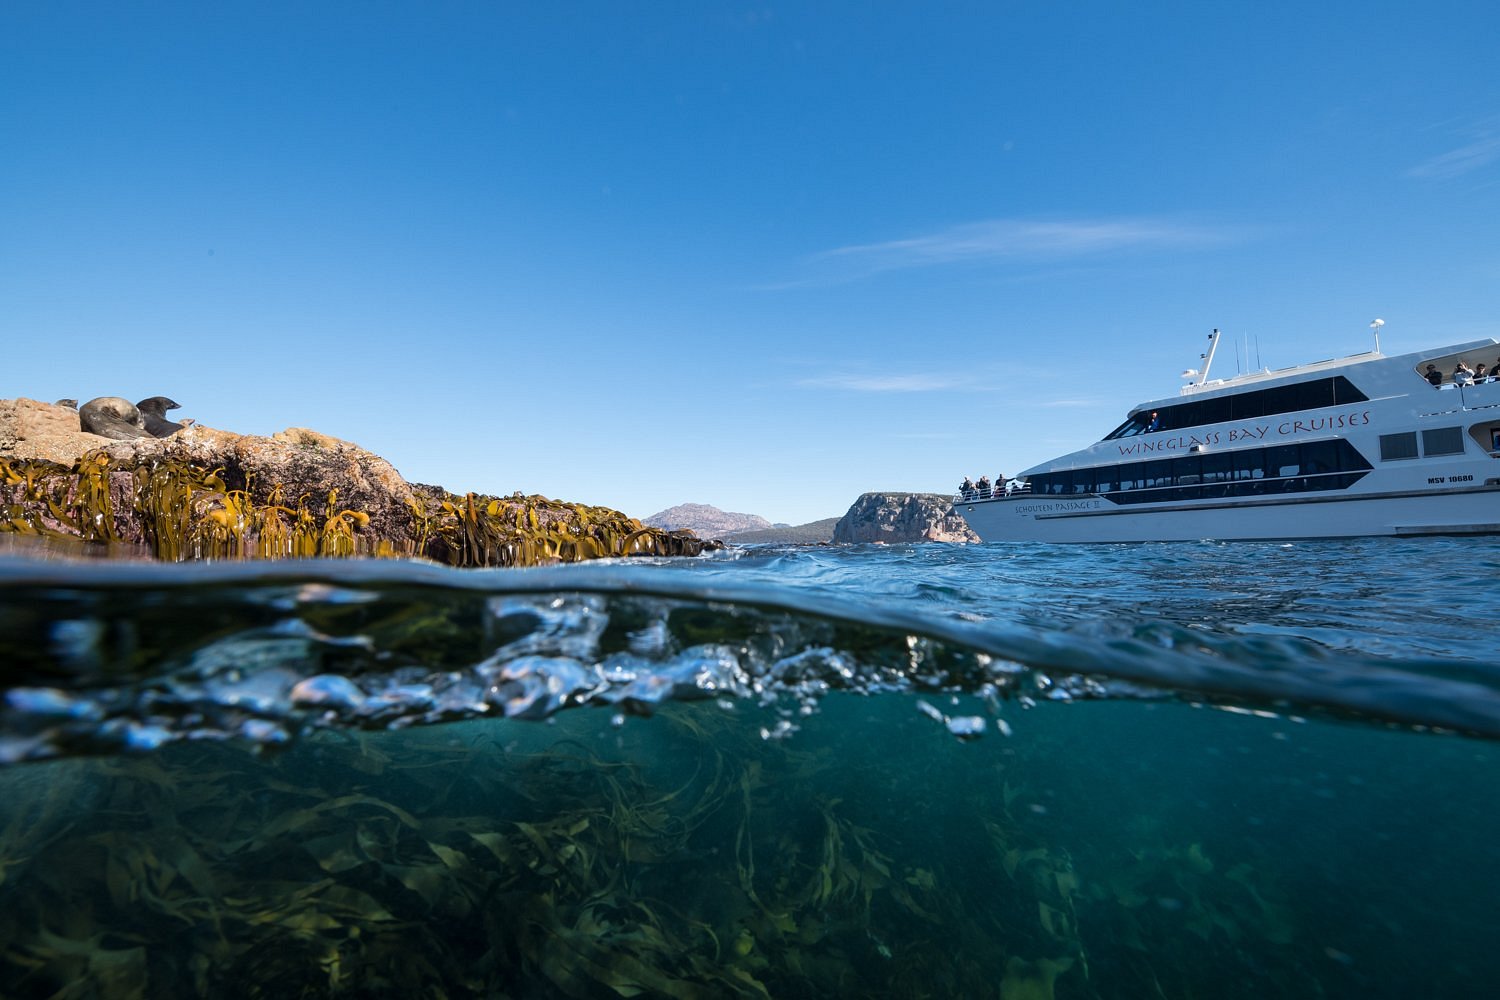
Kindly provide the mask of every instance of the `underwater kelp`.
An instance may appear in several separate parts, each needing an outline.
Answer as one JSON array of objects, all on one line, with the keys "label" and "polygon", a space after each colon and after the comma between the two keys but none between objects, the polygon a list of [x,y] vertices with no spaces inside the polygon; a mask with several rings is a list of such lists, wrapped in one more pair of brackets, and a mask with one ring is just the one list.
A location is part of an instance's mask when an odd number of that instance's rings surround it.
[{"label": "underwater kelp", "polygon": [[0,460],[0,532],[99,543],[135,543],[160,560],[267,559],[326,556],[423,557],[463,567],[526,566],[635,555],[668,556],[693,555],[713,546],[688,533],[655,529],[612,509],[515,494],[504,499],[471,493],[461,497],[431,487],[417,489],[393,510],[360,509],[341,504],[338,489],[309,490],[292,497],[283,483],[258,484],[253,473],[170,458],[152,459],[130,468],[120,468],[106,452],[96,450],[69,466],[37,460]]},{"label": "underwater kelp", "polygon": [[[1107,859],[1085,841],[1057,843],[1027,805],[1025,756],[1008,758],[1004,781],[953,797],[947,754],[856,766],[830,742],[762,739],[759,720],[706,705],[672,707],[621,728],[590,722],[571,733],[525,723],[471,724],[407,734],[321,734],[280,755],[254,755],[224,744],[174,747],[149,757],[22,767],[0,773],[14,810],[0,835],[0,971],[9,996],[450,997],[955,997],[1263,996],[1296,986],[1297,963],[1266,959],[1260,974],[1239,974],[1243,951],[1287,957],[1296,928],[1273,886],[1241,863],[1223,873],[1198,844],[1163,847],[1143,828],[1132,857]],[[1152,901],[1165,891],[1183,902],[1170,911]]]}]

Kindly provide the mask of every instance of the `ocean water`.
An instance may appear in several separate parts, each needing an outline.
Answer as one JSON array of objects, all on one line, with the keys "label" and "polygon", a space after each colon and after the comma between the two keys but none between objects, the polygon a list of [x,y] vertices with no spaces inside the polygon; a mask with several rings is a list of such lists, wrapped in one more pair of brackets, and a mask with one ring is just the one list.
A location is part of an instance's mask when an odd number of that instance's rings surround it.
[{"label": "ocean water", "polygon": [[902,997],[1097,998],[1488,997],[1500,979],[1493,886],[1500,884],[1500,539],[1424,539],[1174,545],[749,547],[697,558],[508,571],[463,571],[399,562],[168,565],[93,559],[11,543],[0,554],[0,995],[7,997]]}]

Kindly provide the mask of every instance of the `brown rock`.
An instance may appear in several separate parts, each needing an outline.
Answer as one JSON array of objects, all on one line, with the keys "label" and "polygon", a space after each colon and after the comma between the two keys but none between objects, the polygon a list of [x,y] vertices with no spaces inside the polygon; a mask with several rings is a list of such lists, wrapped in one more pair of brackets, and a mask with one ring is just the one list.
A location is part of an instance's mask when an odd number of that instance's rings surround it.
[{"label": "brown rock", "polygon": [[70,464],[86,451],[112,443],[110,439],[81,430],[78,410],[64,406],[22,398],[13,400],[0,400],[0,458],[25,459],[38,459]]},{"label": "brown rock", "polygon": [[981,541],[960,515],[952,513],[952,498],[943,494],[909,493],[865,493],[857,500],[835,527],[833,537],[835,543],[908,543],[929,541],[967,543]]},{"label": "brown rock", "polygon": [[[0,401],[0,458],[25,472],[0,481],[0,529],[151,546],[160,558],[208,558],[210,554],[392,554],[423,555],[457,565],[521,565],[632,554],[689,555],[718,546],[683,534],[648,528],[618,511],[533,497],[454,496],[439,488],[407,483],[388,461],[355,445],[305,428],[292,428],[269,437],[236,434],[195,424],[166,437],[113,440],[78,430],[78,411],[22,398]],[[57,467],[23,469],[27,462],[57,462]]]}]

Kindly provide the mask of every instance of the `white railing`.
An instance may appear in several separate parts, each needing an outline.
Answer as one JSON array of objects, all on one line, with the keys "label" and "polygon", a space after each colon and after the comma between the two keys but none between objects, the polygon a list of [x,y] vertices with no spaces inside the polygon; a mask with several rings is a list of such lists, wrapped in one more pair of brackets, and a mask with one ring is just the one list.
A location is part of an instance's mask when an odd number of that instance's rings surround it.
[{"label": "white railing", "polygon": [[967,490],[960,489],[953,497],[954,502],[972,502],[1004,499],[1020,495],[1029,495],[1031,490],[1030,484],[1009,481],[1004,488],[977,487]]}]

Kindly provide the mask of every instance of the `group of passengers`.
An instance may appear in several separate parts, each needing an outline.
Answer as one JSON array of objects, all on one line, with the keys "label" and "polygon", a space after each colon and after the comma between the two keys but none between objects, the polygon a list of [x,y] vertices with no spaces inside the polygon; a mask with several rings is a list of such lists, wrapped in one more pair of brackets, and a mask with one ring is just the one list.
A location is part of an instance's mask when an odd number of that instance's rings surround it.
[{"label": "group of passengers", "polygon": [[997,474],[996,479],[992,485],[990,478],[982,474],[977,483],[965,476],[959,488],[959,495],[961,499],[966,501],[991,499],[1003,496],[1014,486],[1014,482],[1009,480],[1002,474]]},{"label": "group of passengers", "polygon": [[[1459,386],[1500,380],[1500,358],[1488,370],[1482,362],[1473,370],[1462,359],[1458,362],[1451,376],[1452,383]],[[1446,379],[1434,364],[1427,364],[1425,377],[1434,387],[1441,387]]]}]

